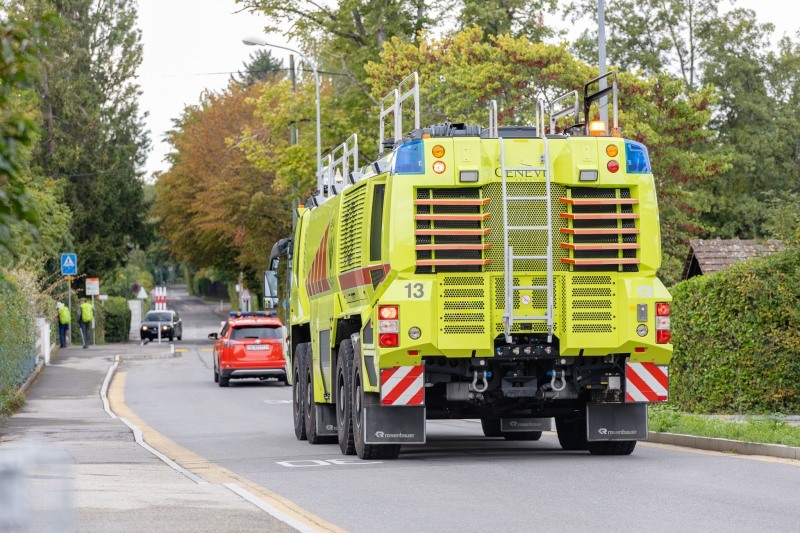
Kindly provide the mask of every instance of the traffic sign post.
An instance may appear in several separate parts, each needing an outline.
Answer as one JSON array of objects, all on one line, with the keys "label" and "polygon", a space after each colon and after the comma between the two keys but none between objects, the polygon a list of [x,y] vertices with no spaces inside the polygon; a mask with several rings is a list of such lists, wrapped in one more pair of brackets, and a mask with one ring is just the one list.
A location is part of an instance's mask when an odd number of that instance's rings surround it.
[{"label": "traffic sign post", "polygon": [[86,278],[85,283],[85,295],[93,297],[91,298],[93,313],[92,323],[93,335],[93,344],[96,345],[96,331],[94,313],[94,297],[100,294],[99,282],[99,278]]},{"label": "traffic sign post", "polygon": [[251,294],[247,288],[242,288],[242,289],[239,295],[240,302],[240,309],[245,312],[249,312],[250,308]]},{"label": "traffic sign post", "polygon": [[[61,274],[67,279],[68,293],[68,308],[71,314],[72,313],[71,298],[71,282],[77,274],[77,254],[73,253],[62,253],[60,261],[61,269]],[[71,325],[70,327],[70,337],[71,335]]]}]

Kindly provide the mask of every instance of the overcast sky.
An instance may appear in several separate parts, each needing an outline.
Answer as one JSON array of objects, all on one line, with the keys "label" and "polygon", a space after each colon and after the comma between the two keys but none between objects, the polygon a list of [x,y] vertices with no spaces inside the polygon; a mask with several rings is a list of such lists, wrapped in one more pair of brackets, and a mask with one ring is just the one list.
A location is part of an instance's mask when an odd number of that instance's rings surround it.
[{"label": "overcast sky", "polygon": [[[139,0],[139,26],[143,33],[144,59],[139,71],[139,80],[143,93],[140,101],[141,109],[149,113],[146,123],[151,135],[152,148],[145,167],[149,179],[151,172],[167,170],[167,165],[163,160],[169,148],[162,138],[186,105],[197,103],[203,90],[221,90],[227,83],[230,73],[240,70],[254,48],[242,45],[242,38],[251,35],[261,35],[266,22],[263,17],[244,12],[238,13],[235,0]],[[793,35],[800,29],[800,2],[793,0],[738,0],[737,5],[755,10],[760,20],[775,23],[778,34],[789,33]],[[281,34],[268,36],[274,44],[291,45]],[[289,54],[274,49],[272,54],[285,59]]]}]

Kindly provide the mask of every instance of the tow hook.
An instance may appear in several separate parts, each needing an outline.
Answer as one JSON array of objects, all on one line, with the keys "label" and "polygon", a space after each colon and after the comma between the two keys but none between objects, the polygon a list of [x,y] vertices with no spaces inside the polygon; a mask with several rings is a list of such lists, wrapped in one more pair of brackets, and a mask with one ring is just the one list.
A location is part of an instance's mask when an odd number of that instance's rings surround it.
[{"label": "tow hook", "polygon": [[472,387],[471,387],[474,392],[482,393],[486,391],[488,388],[487,374],[486,370],[480,369],[482,370],[475,370],[473,376]]},{"label": "tow hook", "polygon": [[[556,392],[560,392],[566,388],[565,374],[564,370],[553,370],[550,385],[551,389]],[[557,382],[561,382],[559,386],[556,386]]]}]

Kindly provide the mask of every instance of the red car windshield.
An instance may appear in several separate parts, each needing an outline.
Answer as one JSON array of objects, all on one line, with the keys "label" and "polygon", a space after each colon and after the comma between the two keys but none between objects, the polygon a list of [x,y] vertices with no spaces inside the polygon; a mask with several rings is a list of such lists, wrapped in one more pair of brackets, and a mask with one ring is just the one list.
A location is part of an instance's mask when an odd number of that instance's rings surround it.
[{"label": "red car windshield", "polygon": [[254,339],[282,339],[281,327],[273,326],[251,325],[253,326],[236,326],[232,329],[230,338],[231,340]]}]

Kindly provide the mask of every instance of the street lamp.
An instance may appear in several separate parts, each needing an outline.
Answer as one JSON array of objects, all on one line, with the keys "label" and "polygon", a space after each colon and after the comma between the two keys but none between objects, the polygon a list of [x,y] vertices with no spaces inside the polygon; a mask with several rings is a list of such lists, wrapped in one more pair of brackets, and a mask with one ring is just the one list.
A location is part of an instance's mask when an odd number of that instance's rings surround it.
[{"label": "street lamp", "polygon": [[303,58],[306,62],[310,64],[313,70],[315,79],[316,101],[316,137],[317,159],[317,174],[318,190],[323,194],[321,170],[322,170],[321,159],[321,148],[320,95],[319,97],[320,81],[316,65],[312,60],[302,53],[295,49],[288,47],[269,43],[260,37],[248,37],[242,40],[245,45],[254,46],[264,46],[282,49],[294,53]]}]

